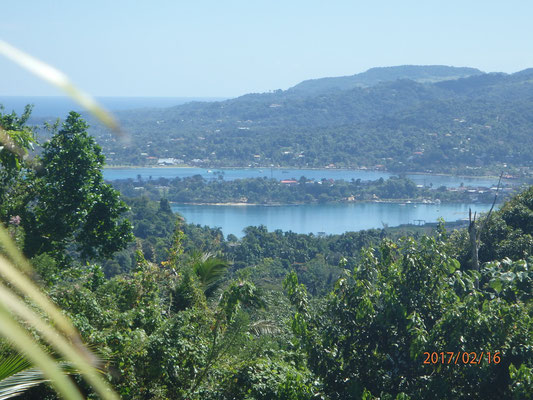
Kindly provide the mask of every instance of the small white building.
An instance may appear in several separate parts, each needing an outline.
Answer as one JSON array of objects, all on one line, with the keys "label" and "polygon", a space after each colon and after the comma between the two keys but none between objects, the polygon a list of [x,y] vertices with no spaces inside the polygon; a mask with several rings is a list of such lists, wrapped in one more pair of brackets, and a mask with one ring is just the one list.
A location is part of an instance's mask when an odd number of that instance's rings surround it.
[{"label": "small white building", "polygon": [[159,158],[157,162],[158,165],[174,165],[176,164],[176,160],[173,158]]}]

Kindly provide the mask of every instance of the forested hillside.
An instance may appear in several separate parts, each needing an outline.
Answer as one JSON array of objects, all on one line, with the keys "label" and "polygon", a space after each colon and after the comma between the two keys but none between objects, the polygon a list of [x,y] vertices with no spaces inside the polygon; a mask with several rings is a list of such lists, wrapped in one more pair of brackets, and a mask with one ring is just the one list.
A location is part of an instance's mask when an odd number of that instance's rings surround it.
[{"label": "forested hillside", "polygon": [[[532,324],[533,186],[517,195],[496,211],[473,222],[480,235],[464,230],[448,232],[442,224],[432,234],[398,238],[381,229],[321,237],[248,227],[242,240],[215,229],[191,225],[172,212],[167,198],[154,202],[145,197],[125,199],[102,179],[103,155],[78,114],[72,112],[43,147],[41,157],[28,158],[28,149],[36,142],[32,129],[26,125],[29,110],[22,116],[0,114],[0,125],[9,141],[0,150],[0,220],[3,226],[2,259],[10,259],[27,281],[34,280],[73,323],[81,338],[100,358],[99,371],[123,399],[243,400],[460,399],[530,399],[533,395],[533,333]],[[19,364],[17,373],[9,366],[10,360],[28,356],[26,349],[20,355],[3,336],[0,340],[0,362],[8,372],[0,376],[0,390],[17,388],[25,399],[58,399],[57,394],[41,379],[28,387],[18,372],[32,373],[30,362]],[[92,388],[70,365],[62,363],[84,397],[97,398]],[[24,270],[6,245],[12,242],[23,252],[35,271]],[[12,303],[2,303],[2,312],[24,316]],[[2,294],[14,295],[15,289],[4,284],[6,268],[2,268]],[[479,249],[479,263],[474,262],[472,249]],[[50,346],[49,354],[63,362]],[[31,335],[39,330],[27,325]]]},{"label": "forested hillside", "polygon": [[[364,87],[343,84],[345,78],[331,78],[335,84],[320,90],[301,90],[300,86],[284,91],[247,95],[222,102],[192,103],[171,108],[118,113],[123,125],[132,135],[132,142],[128,144],[118,142],[106,131],[94,126],[93,131],[111,164],[154,165],[162,158],[171,158],[168,163],[208,166],[277,166],[316,167],[385,168],[394,171],[424,171],[478,174],[509,168],[512,174],[527,173],[532,163],[528,148],[532,145],[531,124],[533,120],[533,70],[526,70],[513,74],[482,74],[475,70],[449,69],[445,73],[438,66],[415,69],[406,74],[403,66],[379,71],[379,79],[368,79]],[[376,75],[372,70],[364,74]]]}]

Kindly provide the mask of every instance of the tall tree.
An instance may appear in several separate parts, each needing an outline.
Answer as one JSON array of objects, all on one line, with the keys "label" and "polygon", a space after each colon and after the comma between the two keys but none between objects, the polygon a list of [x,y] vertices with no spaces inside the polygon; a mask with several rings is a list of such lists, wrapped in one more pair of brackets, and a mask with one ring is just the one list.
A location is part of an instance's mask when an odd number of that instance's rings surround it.
[{"label": "tall tree", "polygon": [[61,129],[44,147],[42,158],[42,173],[36,177],[36,196],[26,208],[23,223],[26,232],[25,253],[30,257],[40,253],[49,252],[61,257],[71,242],[82,258],[104,258],[121,249],[133,238],[129,221],[121,219],[121,215],[128,209],[125,203],[119,199],[119,193],[104,182],[102,172],[105,159],[101,149],[87,133],[88,126],[78,113],[70,112]]}]

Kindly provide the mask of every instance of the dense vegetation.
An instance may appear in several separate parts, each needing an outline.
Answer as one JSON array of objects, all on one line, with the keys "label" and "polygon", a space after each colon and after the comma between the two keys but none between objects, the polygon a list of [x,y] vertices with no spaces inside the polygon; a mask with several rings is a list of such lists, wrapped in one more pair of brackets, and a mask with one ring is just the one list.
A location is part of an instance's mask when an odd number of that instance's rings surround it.
[{"label": "dense vegetation", "polygon": [[[219,230],[185,224],[180,217],[172,213],[166,197],[155,203],[146,197],[129,199],[130,211],[115,190],[101,180],[102,157],[100,149],[86,133],[86,124],[73,112],[36,159],[29,160],[25,153],[34,136],[25,124],[25,116],[1,115],[0,123],[14,145],[0,150],[0,220],[32,263],[46,292],[73,320],[82,337],[103,358],[106,377],[123,399],[333,399],[525,399],[533,397],[532,263],[533,259],[533,187],[514,197],[497,212],[476,222],[481,230],[479,249],[481,269],[472,266],[469,232],[462,230],[448,234],[442,225],[433,236],[387,237],[387,231],[375,230],[323,237],[267,230],[263,227],[247,227],[244,238],[224,237]],[[426,365],[424,352],[485,353],[485,358],[478,363],[437,361]],[[55,395],[45,384],[29,390],[23,398],[55,399]],[[89,398],[96,398],[89,387],[74,374],[75,381]],[[0,340],[0,358],[12,353],[8,343]]]},{"label": "dense vegetation", "polygon": [[[531,146],[532,100],[532,69],[512,74],[481,74],[451,69],[439,75],[440,67],[423,67],[406,72],[401,67],[373,71],[373,77],[360,84],[346,84],[342,78],[331,78],[323,89],[302,89],[320,83],[316,81],[284,91],[247,95],[222,102],[192,103],[171,108],[119,113],[122,124],[133,134],[130,146],[115,140],[109,132],[99,128],[93,131],[112,164],[144,165],[156,163],[158,158],[173,158],[178,163],[208,166],[267,166],[322,167],[332,164],[336,167],[365,168],[383,168],[395,171],[425,171],[479,174],[489,171],[498,172],[506,165],[515,174],[526,173],[532,164],[527,149]],[[437,81],[443,77],[466,77],[459,79]]]},{"label": "dense vegetation", "polygon": [[0,170],[0,197],[2,205],[0,215],[3,221],[11,221],[24,231],[23,245],[25,254],[30,257],[45,253],[63,254],[68,246],[83,259],[105,258],[124,247],[133,238],[129,222],[120,217],[127,210],[118,193],[108,184],[104,183],[102,172],[104,161],[101,149],[87,133],[88,126],[77,113],[71,112],[62,126],[42,148],[41,158],[27,161],[27,152],[36,142],[32,131],[24,125],[32,109],[28,107],[20,118],[13,114],[0,115],[0,125],[13,140],[0,149],[0,159],[2,166]]},{"label": "dense vegetation", "polygon": [[289,179],[281,182],[274,179],[260,178],[252,178],[227,181],[221,179],[209,181],[198,175],[192,177],[171,179],[161,178],[154,180],[131,180],[113,181],[113,186],[126,196],[132,197],[142,195],[149,196],[152,200],[156,200],[163,196],[172,202],[185,203],[236,203],[269,204],[313,203],[380,200],[388,200],[397,201],[401,200],[428,201],[438,200],[448,202],[481,202],[490,203],[494,197],[494,193],[487,189],[479,191],[469,192],[464,188],[454,191],[449,191],[445,186],[433,189],[419,187],[410,179],[393,177],[387,180],[381,179],[374,181],[353,180],[349,182],[342,180],[325,180],[317,181],[309,180],[303,176],[299,180]]},{"label": "dense vegetation", "polygon": [[[260,266],[254,274],[254,278],[268,281],[275,277],[279,285],[287,271],[296,268],[309,278],[303,280],[315,287],[314,292],[327,290],[333,283],[339,273],[339,260],[345,259],[353,266],[362,247],[378,243],[383,237],[392,235],[384,230],[370,230],[358,232],[350,232],[340,235],[318,236],[279,231],[270,232],[263,226],[246,228],[242,240],[230,234],[225,238],[220,229],[185,223],[177,214],[172,213],[167,200],[163,199],[159,202],[150,201],[147,197],[125,199],[132,209],[127,215],[132,224],[137,241],[102,264],[103,271],[107,277],[129,272],[134,268],[136,249],[142,249],[145,259],[156,264],[160,264],[168,259],[175,227],[179,225],[184,234],[181,242],[185,253],[190,254],[195,252],[215,254],[219,254],[225,259],[231,261],[232,266],[228,272],[233,273],[249,266]],[[402,233],[395,232],[392,236],[399,237]],[[315,280],[312,276],[321,277]]]}]

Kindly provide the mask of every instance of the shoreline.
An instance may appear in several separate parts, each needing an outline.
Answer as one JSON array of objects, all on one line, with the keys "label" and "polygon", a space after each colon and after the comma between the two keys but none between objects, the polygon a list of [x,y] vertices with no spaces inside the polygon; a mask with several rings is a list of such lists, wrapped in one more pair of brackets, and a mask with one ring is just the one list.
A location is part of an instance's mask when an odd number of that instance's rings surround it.
[{"label": "shoreline", "polygon": [[151,169],[168,169],[172,168],[181,169],[193,169],[191,168],[206,170],[240,170],[267,170],[271,169],[280,170],[314,171],[319,170],[344,171],[365,172],[384,172],[395,176],[406,175],[418,175],[441,176],[475,179],[496,179],[500,176],[492,175],[458,175],[450,173],[428,172],[417,172],[413,171],[405,172],[397,172],[380,169],[364,169],[342,168],[308,167],[304,168],[290,167],[242,167],[238,166],[234,167],[201,167],[182,164],[180,165],[154,165],[142,166],[120,165],[105,165],[104,169],[114,170],[119,169],[138,169],[142,168]]},{"label": "shoreline", "polygon": [[[290,206],[313,205],[349,204],[364,204],[377,203],[396,204],[404,206],[411,205],[436,205],[434,206],[453,204],[473,204],[490,205],[491,203],[474,202],[468,203],[461,201],[439,202],[407,199],[402,200],[392,199],[382,199],[380,200],[352,201],[334,201],[322,203],[316,202],[311,202],[307,203],[303,202],[293,203],[254,203],[232,202],[204,203],[206,202],[180,202],[168,201],[172,205],[183,205],[206,206],[260,206],[269,207]],[[501,204],[499,201],[496,205]]]}]

